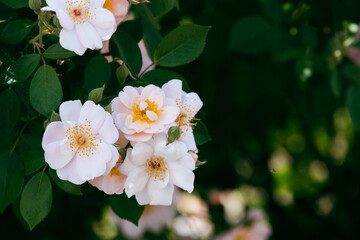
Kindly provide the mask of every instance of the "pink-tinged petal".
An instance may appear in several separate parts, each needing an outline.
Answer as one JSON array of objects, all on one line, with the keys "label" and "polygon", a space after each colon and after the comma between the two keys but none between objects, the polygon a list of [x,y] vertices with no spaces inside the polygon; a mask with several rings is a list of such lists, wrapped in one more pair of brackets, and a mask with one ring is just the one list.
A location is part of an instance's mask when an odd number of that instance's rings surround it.
[{"label": "pink-tinged petal", "polygon": [[107,162],[112,159],[112,153],[108,144],[104,143],[99,143],[99,144],[94,151],[94,152],[87,155],[81,155],[78,153],[73,160],[76,164],[76,168],[77,168],[80,179],[87,181],[95,178],[100,176],[104,174],[106,170],[106,162]]},{"label": "pink-tinged petal", "polygon": [[119,137],[116,143],[118,145],[122,147],[123,148],[125,148],[129,142],[130,141],[126,139],[124,135],[121,131],[118,131],[119,135]]},{"label": "pink-tinged petal", "polygon": [[193,191],[194,187],[194,180],[195,176],[193,172],[177,163],[173,162],[169,162],[167,166],[168,166],[168,170],[170,171],[171,181],[172,179],[173,184],[189,192],[190,193]]},{"label": "pink-tinged petal", "polygon": [[82,178],[81,180],[79,173],[78,175],[78,170],[76,164],[77,163],[73,160],[72,160],[65,166],[63,168],[57,169],[57,173],[58,177],[62,180],[70,181],[71,182],[78,185],[82,184],[85,182]]},{"label": "pink-tinged petal", "polygon": [[181,136],[179,140],[180,141],[186,144],[188,150],[197,151],[197,149],[195,140],[193,132],[191,127],[186,127],[187,130],[184,131]]},{"label": "pink-tinged petal", "polygon": [[126,86],[119,94],[119,99],[127,108],[132,109],[134,102],[139,96],[139,94],[136,88],[130,86]]},{"label": "pink-tinged petal", "polygon": [[116,1],[112,1],[113,13],[115,17],[116,23],[117,25],[124,20],[128,12],[130,5],[128,1],[129,0],[118,0]]},{"label": "pink-tinged petal", "polygon": [[147,133],[153,134],[158,133],[162,133],[167,132],[168,128],[168,125],[161,124],[157,121],[152,123],[145,129],[144,128],[144,132]]},{"label": "pink-tinged petal", "polygon": [[63,167],[70,162],[73,158],[76,152],[77,151],[72,151],[67,141],[67,139],[64,139],[59,141],[50,143],[45,147],[45,160],[49,165],[52,169],[58,169]]},{"label": "pink-tinged petal", "polygon": [[158,155],[163,157],[168,161],[176,161],[187,155],[188,150],[185,144],[181,142],[177,141],[173,142],[164,146],[163,143],[159,144],[158,143],[155,147],[154,155]]},{"label": "pink-tinged petal", "polygon": [[59,112],[61,120],[61,121],[65,122],[66,121],[78,122],[80,113],[82,106],[81,101],[79,100],[71,101],[71,100],[62,103],[59,108]]},{"label": "pink-tinged petal", "polygon": [[146,168],[145,166],[143,167],[139,167],[130,172],[127,176],[127,178],[125,184],[125,192],[129,198],[134,195],[143,190],[147,183],[149,179],[149,177],[147,173],[146,172]]},{"label": "pink-tinged petal", "polygon": [[148,103],[144,101],[141,101],[139,105],[140,110],[142,111],[146,109],[148,107]]},{"label": "pink-tinged petal", "polygon": [[115,124],[118,129],[122,131],[125,135],[128,134],[132,134],[136,132],[134,129],[130,129],[129,126],[130,125],[132,124],[132,116],[128,115],[129,114],[120,113],[115,116]]},{"label": "pink-tinged petal", "polygon": [[187,153],[186,155],[177,161],[174,163],[176,163],[190,170],[194,170],[195,168],[195,163],[191,155]]},{"label": "pink-tinged petal", "polygon": [[96,8],[103,8],[105,1],[106,0],[87,0],[87,2],[89,5],[89,7]]},{"label": "pink-tinged petal", "polygon": [[94,133],[98,133],[98,132],[103,125],[106,117],[105,111],[100,105],[96,105],[95,103],[91,101],[86,101],[88,102],[85,102],[80,112],[79,120],[79,124],[85,125],[86,124],[90,123],[91,127],[91,132]]},{"label": "pink-tinged petal", "polygon": [[129,157],[131,153],[131,151],[129,148],[127,151],[127,156],[125,160],[121,165],[119,169],[121,173],[127,176],[131,172],[137,168],[138,168],[138,166],[132,163],[130,159],[129,161]]},{"label": "pink-tinged petal", "polygon": [[55,10],[61,9],[64,10],[66,9],[66,0],[46,0],[46,2],[49,6],[51,8]]},{"label": "pink-tinged petal", "polygon": [[126,114],[128,115],[132,114],[132,109],[127,108],[120,100],[117,96],[112,102],[112,115],[114,119],[117,114]]},{"label": "pink-tinged petal", "polygon": [[131,162],[137,165],[145,165],[146,161],[151,158],[153,154],[153,150],[151,146],[149,144],[141,142],[139,142],[134,145],[132,150],[131,153]]},{"label": "pink-tinged petal", "polygon": [[178,107],[174,106],[166,106],[163,108],[163,112],[160,115],[158,119],[158,122],[162,124],[169,124],[176,121],[174,120],[178,119],[177,118],[180,112],[180,110]]},{"label": "pink-tinged petal", "polygon": [[105,112],[105,119],[102,126],[99,130],[98,132],[99,134],[99,138],[108,143],[111,144],[115,143],[118,140],[119,136],[118,131],[116,128],[114,122],[113,124],[113,119],[109,113],[107,112]]},{"label": "pink-tinged petal", "polygon": [[150,199],[151,200],[149,204],[152,205],[163,205],[167,206],[171,205],[173,197],[174,187],[174,185],[170,183],[165,187],[161,187],[160,183],[157,181],[149,181],[148,184],[147,188]]},{"label": "pink-tinged petal", "polygon": [[82,45],[85,47],[93,50],[94,48],[98,49],[102,48],[102,40],[99,35],[95,29],[90,23],[85,21],[84,23],[75,25],[75,29],[78,37]]},{"label": "pink-tinged petal", "polygon": [[61,9],[57,11],[57,14],[56,14],[59,20],[60,24],[64,29],[71,30],[74,28],[75,24],[74,20],[72,18],[68,13],[65,9],[65,11]]},{"label": "pink-tinged petal", "polygon": [[64,48],[68,50],[73,51],[80,56],[83,55],[86,50],[86,47],[85,47],[81,44],[76,32],[75,28],[71,30],[63,29],[60,32],[60,45]]},{"label": "pink-tinged petal", "polygon": [[141,93],[141,101],[149,100],[149,101],[154,102],[159,106],[157,107],[162,108],[164,102],[165,96],[165,92],[158,87],[153,85],[146,85],[148,86],[144,87]]},{"label": "pink-tinged petal", "polygon": [[135,133],[133,134],[124,134],[125,137],[130,141],[145,142],[151,139],[152,135],[153,134],[141,133]]},{"label": "pink-tinged petal", "polygon": [[165,92],[167,98],[170,98],[178,104],[178,106],[181,105],[182,99],[182,82],[183,81],[174,79],[175,80],[171,80],[167,83],[162,86],[162,88]]},{"label": "pink-tinged petal", "polygon": [[152,111],[146,111],[146,114],[148,118],[152,121],[156,121],[158,118],[158,117],[156,113]]},{"label": "pink-tinged petal", "polygon": [[105,41],[110,40],[111,37],[116,30],[116,29],[115,25],[113,29],[109,28],[104,29],[100,28],[96,28],[96,30],[100,37],[102,41]]},{"label": "pink-tinged petal", "polygon": [[183,98],[182,111],[183,111],[191,118],[193,118],[203,105],[203,103],[200,99],[198,95],[198,94],[191,92],[193,93],[186,94]]},{"label": "pink-tinged petal", "polygon": [[[124,187],[126,179],[126,176],[123,175],[119,172],[115,172],[119,170],[115,169],[113,169],[111,174],[104,175],[89,181],[89,183],[101,190],[110,195],[115,194],[122,194]],[[113,167],[116,168],[116,167],[117,166]]]},{"label": "pink-tinged petal", "polygon": [[107,162],[106,163],[106,170],[104,174],[105,175],[109,174],[111,170],[116,164],[118,161],[120,157],[118,150],[112,145],[108,145],[110,149],[112,154],[112,158]]},{"label": "pink-tinged petal", "polygon": [[148,188],[144,188],[143,190],[139,192],[135,195],[137,202],[141,205],[145,205],[150,203],[150,199],[147,189]]},{"label": "pink-tinged petal", "polygon": [[153,62],[150,58],[145,45],[143,39],[138,43],[138,47],[139,46],[141,52],[143,65],[140,71],[140,73],[146,70],[146,72],[155,69],[156,64],[150,67],[149,67]]},{"label": "pink-tinged petal", "polygon": [[55,9],[54,9],[50,7],[44,7],[39,10],[44,11],[54,11],[55,13]]},{"label": "pink-tinged petal", "polygon": [[94,17],[89,19],[89,21],[96,29],[111,29],[114,33],[114,26],[116,26],[115,19],[114,15],[108,10],[103,8],[94,8],[90,9],[90,11],[94,16]]},{"label": "pink-tinged petal", "polygon": [[62,122],[57,121],[49,124],[46,128],[45,132],[43,136],[42,143],[42,147],[44,151],[45,149],[48,144],[62,140],[66,138],[64,127]]}]

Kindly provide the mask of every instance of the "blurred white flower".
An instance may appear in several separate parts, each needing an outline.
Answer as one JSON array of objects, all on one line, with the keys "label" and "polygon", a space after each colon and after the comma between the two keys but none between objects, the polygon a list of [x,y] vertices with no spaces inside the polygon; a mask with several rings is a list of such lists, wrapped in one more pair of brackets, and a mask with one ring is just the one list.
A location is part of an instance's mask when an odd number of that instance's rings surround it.
[{"label": "blurred white flower", "polygon": [[79,55],[83,55],[87,48],[92,49],[101,49],[103,45],[102,41],[109,40],[116,29],[116,24],[114,15],[108,10],[103,7],[105,0],[46,0],[48,6],[41,9],[43,11],[54,11],[62,27],[60,34],[60,45],[64,48],[74,52]]},{"label": "blurred white flower", "polygon": [[271,227],[268,223],[266,216],[262,209],[256,209],[248,212],[248,220],[252,222],[250,226],[240,226],[236,227],[225,233],[218,235],[214,240],[232,240],[236,239],[247,240],[265,240],[269,238],[272,232]]},{"label": "blurred white flower", "polygon": [[91,101],[87,101],[83,106],[79,100],[74,101],[68,101],[61,104],[59,112],[61,120],[50,123],[47,127],[43,136],[42,143],[42,147],[45,152],[45,160],[51,168],[56,169],[60,179],[69,181],[75,184],[80,184],[105,174],[108,174],[115,165],[119,158],[119,154],[117,150],[113,145],[118,139],[118,132],[113,122],[111,115],[100,106]]},{"label": "blurred white flower", "polygon": [[153,85],[147,85],[149,86],[136,88],[127,85],[112,102],[112,115],[118,129],[122,131],[127,139],[131,141],[146,141],[150,140],[153,134],[165,132],[169,127],[173,125],[179,113],[179,109],[176,104],[172,99],[165,97],[164,91]]},{"label": "blurred white flower", "polygon": [[165,91],[166,97],[170,98],[175,101],[177,105],[180,109],[180,113],[177,118],[176,122],[181,128],[182,134],[179,140],[183,142],[187,145],[188,149],[193,151],[197,151],[197,149],[193,133],[193,128],[195,124],[192,121],[197,113],[201,108],[203,104],[198,95],[194,92],[188,93],[182,91],[182,81],[178,80],[172,80],[162,86],[162,89]]},{"label": "blurred white flower", "polygon": [[173,198],[174,185],[175,185],[189,192],[193,192],[194,176],[195,162],[187,152],[188,151],[184,143],[176,141],[170,144],[167,143],[167,139],[165,134],[158,134],[146,142],[132,142],[133,148],[127,150],[127,154],[124,162],[119,169],[123,174],[127,175],[127,179],[125,183],[125,191],[128,197],[135,195],[136,199],[140,205],[150,204],[151,205],[171,205]]},{"label": "blurred white flower", "polygon": [[89,183],[96,187],[100,190],[104,191],[105,193],[110,195],[115,194],[122,194],[123,192],[126,176],[120,173],[119,168],[121,164],[118,164],[112,168],[110,172],[106,175],[101,176],[89,181]]}]

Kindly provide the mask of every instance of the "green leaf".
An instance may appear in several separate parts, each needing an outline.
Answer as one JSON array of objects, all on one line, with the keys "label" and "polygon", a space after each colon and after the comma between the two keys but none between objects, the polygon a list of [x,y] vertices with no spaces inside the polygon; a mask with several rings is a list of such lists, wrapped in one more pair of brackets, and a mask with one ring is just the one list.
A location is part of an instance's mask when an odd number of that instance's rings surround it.
[{"label": "green leaf", "polygon": [[12,64],[10,66],[7,71],[6,82],[8,84],[25,81],[26,79],[30,77],[30,76],[36,68],[37,68],[40,61],[40,56],[37,54],[30,54],[22,57]]},{"label": "green leaf", "polygon": [[0,0],[0,2],[1,2],[8,6],[8,7],[15,8],[27,8],[28,6],[28,0]]},{"label": "green leaf", "polygon": [[172,143],[180,138],[181,134],[181,130],[179,125],[175,125],[177,126],[170,127],[169,131],[168,132],[168,136],[167,141],[168,139],[168,144]]},{"label": "green leaf", "polygon": [[347,93],[347,99],[346,103],[352,120],[354,125],[357,130],[360,130],[360,86],[354,86],[349,89]]},{"label": "green leaf", "polygon": [[193,131],[194,133],[195,140],[197,145],[202,145],[212,140],[209,134],[208,130],[206,126],[202,121],[198,121],[196,126],[195,126]]},{"label": "green leaf", "polygon": [[112,209],[116,214],[118,216],[123,219],[125,219],[137,225],[140,218],[143,212],[145,206],[139,205],[134,196],[132,198],[128,198],[125,193],[120,195],[111,195],[110,198],[110,205]]},{"label": "green leaf", "polygon": [[0,94],[0,124],[1,128],[0,129],[0,133],[1,135],[6,134],[10,134],[12,131],[20,115],[20,102],[17,96],[12,89],[7,89]]},{"label": "green leaf", "polygon": [[143,32],[140,20],[138,19],[136,20],[132,20],[123,22],[118,26],[117,30],[125,32],[131,36],[136,42],[138,42],[142,39],[143,35]]},{"label": "green leaf", "polygon": [[7,206],[16,200],[21,191],[23,185],[24,179],[24,167],[22,161],[16,153],[8,151],[0,155],[0,212],[3,212]]},{"label": "green leaf", "polygon": [[51,117],[52,110],[56,110],[60,104],[62,99],[63,94],[61,85],[57,75],[55,71],[52,67],[48,65],[44,65],[39,68],[36,72],[32,80],[30,87],[30,98],[31,104],[34,108],[36,110],[40,113],[48,117]]},{"label": "green leaf", "polygon": [[182,81],[183,84],[182,89],[187,92],[190,92],[190,89],[187,83],[183,77],[177,73],[170,70],[158,69],[157,69],[146,72],[141,79],[142,81],[150,83],[160,87],[164,84],[173,79],[177,79]]},{"label": "green leaf", "polygon": [[149,4],[148,5],[149,8],[155,17],[157,17],[163,15],[167,13],[174,8],[176,4],[176,0],[151,0]]},{"label": "green leaf", "polygon": [[45,58],[52,59],[64,59],[76,56],[76,53],[73,52],[65,49],[59,44],[61,43],[57,43],[52,45],[48,48],[47,48],[43,55]]},{"label": "green leaf", "polygon": [[48,176],[45,173],[41,172],[32,177],[28,182],[25,187],[20,200],[20,211],[22,216],[29,226],[31,230],[38,224],[47,216],[50,211],[52,203],[52,188],[50,180]]},{"label": "green leaf", "polygon": [[262,54],[270,48],[270,43],[267,39],[267,35],[271,33],[270,26],[267,21],[260,16],[249,16],[240,19],[234,24],[231,31],[229,45],[229,49],[238,53],[242,54],[255,55]]},{"label": "green leaf", "polygon": [[282,13],[281,9],[280,0],[258,0],[260,5],[261,10],[262,10],[267,17],[273,22],[277,24],[281,23],[282,17]]},{"label": "green leaf", "polygon": [[173,67],[178,66],[189,63],[199,57],[203,50],[205,46],[205,42],[207,34],[211,27],[195,25],[196,24],[189,24],[178,27],[163,38],[156,50],[154,54],[154,62],[161,66],[168,67]]},{"label": "green leaf", "polygon": [[76,195],[80,196],[81,194],[82,196],[81,185],[76,185],[68,181],[62,180],[58,177],[56,171],[52,169],[49,169],[49,173],[51,177],[58,187],[64,191],[70,194]]},{"label": "green leaf", "polygon": [[124,32],[118,30],[112,37],[112,39],[115,43],[118,49],[121,58],[125,63],[129,69],[129,70],[133,76],[137,76],[141,69],[142,65],[142,58],[140,50],[137,43],[131,36]]},{"label": "green leaf", "polygon": [[85,80],[85,87],[88,93],[89,92],[96,88],[101,88],[105,85],[107,86],[110,80],[111,73],[111,69],[109,64],[106,59],[102,55],[98,55],[90,60],[86,67],[84,76]]},{"label": "green leaf", "polygon": [[334,96],[338,98],[339,96],[340,98],[342,88],[342,84],[341,79],[340,79],[338,74],[335,72],[333,73],[332,74],[330,80],[331,89],[333,94],[334,94]]},{"label": "green leaf", "polygon": [[45,165],[44,152],[34,151],[30,151],[21,154],[21,157],[24,161],[25,170],[25,174],[28,176],[42,168]]},{"label": "green leaf", "polygon": [[140,87],[144,87],[150,84],[148,82],[140,81],[132,81],[130,82],[126,82],[124,86]]},{"label": "green leaf", "polygon": [[29,20],[17,20],[11,22],[6,25],[1,33],[0,38],[1,41],[10,44],[17,44],[23,41],[26,37],[31,31],[34,25],[33,21]]}]

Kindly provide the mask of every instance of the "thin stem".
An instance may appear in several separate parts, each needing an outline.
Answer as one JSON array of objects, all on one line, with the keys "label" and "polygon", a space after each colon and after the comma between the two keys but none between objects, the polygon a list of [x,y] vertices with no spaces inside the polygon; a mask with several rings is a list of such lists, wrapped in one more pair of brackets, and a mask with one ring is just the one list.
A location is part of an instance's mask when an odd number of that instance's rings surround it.
[{"label": "thin stem", "polygon": [[149,69],[156,64],[153,62],[139,74],[137,80],[140,80],[148,69]]},{"label": "thin stem", "polygon": [[28,126],[29,122],[26,122],[20,131],[19,135],[14,144],[11,150],[11,152],[15,152],[14,151],[19,141],[21,136],[22,136],[23,132],[26,128]]}]

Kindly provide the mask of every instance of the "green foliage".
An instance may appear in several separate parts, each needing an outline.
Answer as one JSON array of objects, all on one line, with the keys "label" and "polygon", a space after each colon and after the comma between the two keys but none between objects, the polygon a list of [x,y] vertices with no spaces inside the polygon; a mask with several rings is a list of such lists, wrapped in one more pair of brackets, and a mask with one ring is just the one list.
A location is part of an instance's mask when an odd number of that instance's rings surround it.
[{"label": "green foliage", "polygon": [[85,87],[88,93],[89,92],[96,88],[100,88],[107,85],[109,83],[110,79],[111,71],[110,66],[106,59],[101,55],[98,55],[90,60],[86,67],[84,76],[85,80]]},{"label": "green foliage", "polygon": [[52,203],[52,188],[50,180],[48,176],[44,173],[38,173],[31,178],[27,183],[25,187],[21,196],[20,205],[20,211],[22,216],[29,226],[31,230],[38,224],[47,216],[50,211]]},{"label": "green foliage", "polygon": [[241,54],[256,55],[263,53],[269,49],[270,45],[268,39],[268,37],[271,32],[270,26],[267,21],[260,16],[250,16],[239,19],[232,28],[230,36],[229,49]]},{"label": "green foliage", "polygon": [[10,44],[17,44],[23,41],[26,37],[31,31],[33,27],[33,22],[30,20],[17,20],[9,23],[5,26],[1,33],[0,38],[1,41]]},{"label": "green foliage", "polygon": [[202,121],[198,121],[196,125],[193,130],[195,139],[197,144],[200,145],[202,145],[212,140],[209,134],[208,130],[206,126]]},{"label": "green foliage", "polygon": [[23,8],[28,7],[28,0],[0,0],[0,2],[1,2],[8,6],[12,8]]},{"label": "green foliage", "polygon": [[79,196],[83,194],[80,185],[76,185],[68,181],[62,180],[58,177],[55,170],[51,169],[49,169],[49,173],[52,179],[59,188],[66,192],[70,194],[77,195]]},{"label": "green foliage", "polygon": [[173,67],[183,65],[188,63],[196,59],[202,52],[205,46],[205,40],[210,27],[206,27],[200,26],[193,24],[189,24],[180,26],[171,32],[163,38],[156,50],[154,54],[154,62],[161,66],[168,67]]},{"label": "green foliage", "polygon": [[134,196],[132,198],[128,198],[125,193],[120,195],[111,195],[110,198],[110,205],[112,209],[116,214],[116,215],[133,223],[138,226],[138,222],[143,212],[145,206],[139,205]]},{"label": "green foliage", "polygon": [[168,132],[168,142],[169,144],[172,143],[180,138],[182,131],[181,133],[181,129],[179,125],[177,125],[172,127],[171,127]]},{"label": "green foliage", "polygon": [[29,151],[21,154],[21,157],[24,161],[25,170],[25,174],[28,176],[34,173],[40,169],[45,165],[44,153],[39,151]]},{"label": "green foliage", "polygon": [[155,17],[157,17],[163,15],[167,13],[174,8],[176,4],[176,0],[152,0],[148,5],[149,8]]},{"label": "green foliage", "polygon": [[20,102],[17,96],[12,89],[7,89],[0,94],[0,117],[1,115],[0,122],[1,128],[0,133],[5,134],[10,134],[14,127],[19,117],[20,113]]},{"label": "green foliage", "polygon": [[16,153],[10,151],[0,154],[0,212],[3,212],[7,206],[17,199],[20,193],[24,180],[24,167],[22,162],[20,158]]},{"label": "green foliage", "polygon": [[350,115],[354,125],[359,131],[360,129],[360,104],[360,86],[354,86],[350,88],[347,93],[347,99],[346,103],[349,110]]},{"label": "green foliage", "polygon": [[30,87],[30,97],[31,105],[40,113],[46,116],[50,117],[53,110],[56,110],[60,104],[62,99],[62,89],[59,80],[55,71],[52,67],[48,65],[44,65],[39,68],[36,72],[32,80]]},{"label": "green foliage", "polygon": [[160,87],[164,84],[171,80],[176,79],[181,80],[183,84],[182,89],[187,92],[190,92],[189,86],[183,77],[174,71],[162,69],[157,69],[146,72],[141,79],[146,82],[153,84]]},{"label": "green foliage", "polygon": [[45,58],[52,59],[64,59],[69,58],[76,55],[74,52],[67,50],[61,47],[60,43],[57,43],[50,46],[50,47],[45,50],[44,54],[43,54]]},{"label": "green foliage", "polygon": [[10,66],[7,71],[7,75],[5,79],[6,83],[9,84],[20,82],[24,81],[30,77],[30,76],[35,70],[38,66],[40,62],[40,56],[37,54],[30,54],[22,57],[15,62],[11,65]]}]

